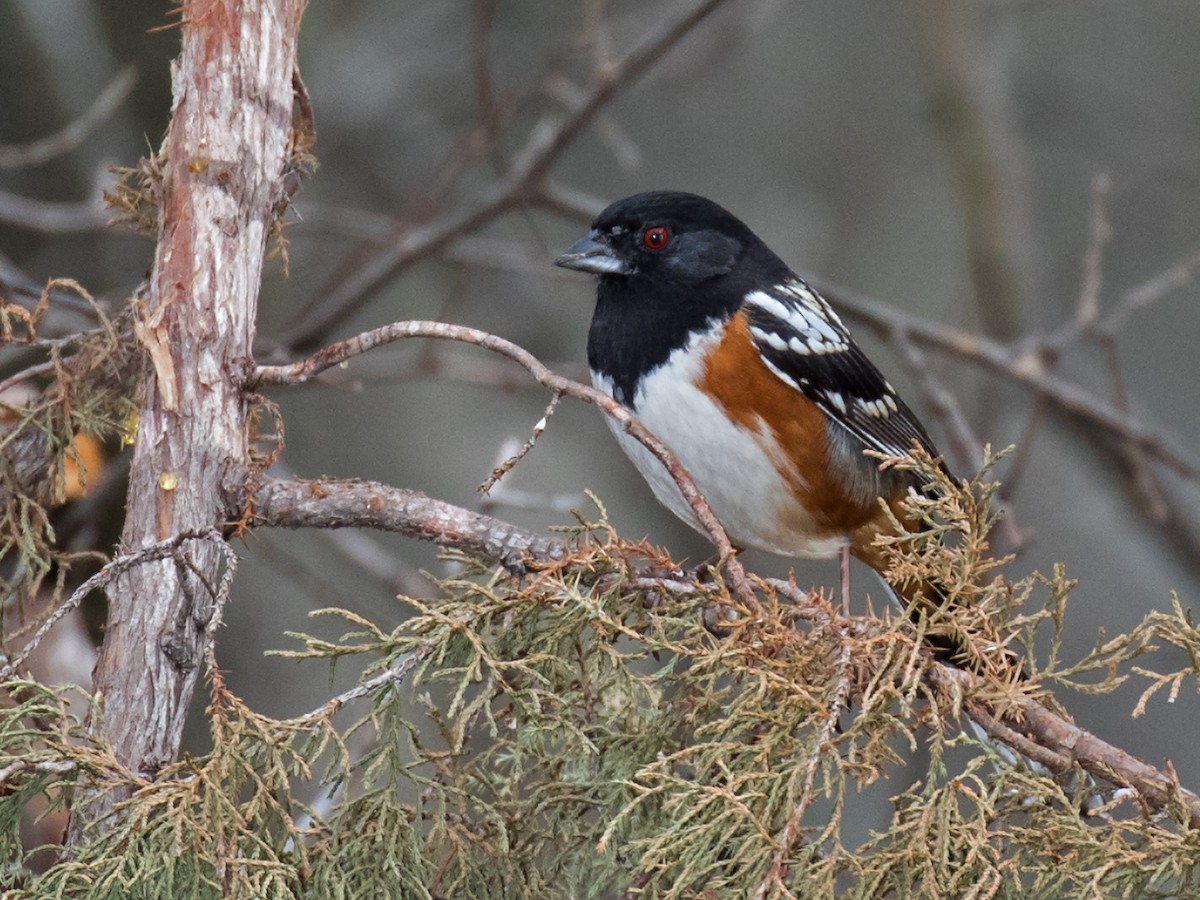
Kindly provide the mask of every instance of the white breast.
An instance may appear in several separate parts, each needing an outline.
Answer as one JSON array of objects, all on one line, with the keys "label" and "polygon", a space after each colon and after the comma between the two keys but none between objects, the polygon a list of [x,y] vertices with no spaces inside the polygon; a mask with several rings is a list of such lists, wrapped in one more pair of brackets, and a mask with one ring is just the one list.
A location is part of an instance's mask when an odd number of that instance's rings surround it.
[{"label": "white breast", "polygon": [[[639,420],[674,452],[696,483],[735,545],[791,556],[820,557],[834,556],[846,542],[846,536],[827,536],[800,507],[780,470],[787,471],[786,458],[765,427],[753,433],[733,425],[707,395],[695,387],[707,346],[716,341],[712,336],[694,335],[688,347],[677,351],[640,381],[632,407]],[[643,446],[606,419],[620,445],[648,483],[658,500],[685,522],[703,534],[703,529],[664,466]],[[592,372],[594,386],[612,396],[613,382],[603,375]]]}]

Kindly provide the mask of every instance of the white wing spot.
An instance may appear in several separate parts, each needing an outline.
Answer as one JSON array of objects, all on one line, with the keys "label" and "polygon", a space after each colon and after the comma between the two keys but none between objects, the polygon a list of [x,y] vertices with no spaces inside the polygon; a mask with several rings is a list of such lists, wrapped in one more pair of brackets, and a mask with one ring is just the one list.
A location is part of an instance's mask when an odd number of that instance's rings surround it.
[{"label": "white wing spot", "polygon": [[889,410],[887,405],[883,399],[865,400],[861,398],[856,398],[855,403],[866,415],[875,418],[887,418],[889,415]]},{"label": "white wing spot", "polygon": [[819,309],[824,305],[817,296],[808,286],[801,282],[797,281],[789,281],[776,286],[776,290],[782,293],[795,297],[805,304],[815,309]]},{"label": "white wing spot", "polygon": [[825,391],[824,395],[827,400],[844,415],[848,412],[844,397],[840,392],[832,391]]},{"label": "white wing spot", "polygon": [[752,327],[750,330],[752,337],[761,342],[765,343],[774,350],[782,352],[788,350],[788,342],[776,333]]},{"label": "white wing spot", "polygon": [[840,319],[824,299],[805,284],[799,281],[789,281],[775,287],[780,292],[794,297],[829,321],[842,325]]},{"label": "white wing spot", "polygon": [[[801,386],[793,378],[773,364],[766,357],[761,357],[763,361],[772,372],[781,380],[793,388],[798,390]],[[805,383],[807,381],[802,379]]]},{"label": "white wing spot", "polygon": [[745,302],[755,305],[784,322],[791,322],[791,311],[787,305],[764,291],[752,291],[745,296]]},{"label": "white wing spot", "polygon": [[814,352],[821,352],[816,345],[806,341],[799,337],[793,337],[788,341],[786,346],[793,352],[800,355],[808,355]]},{"label": "white wing spot", "polygon": [[801,355],[822,355],[849,350],[849,344],[835,317],[811,291],[804,294],[786,285],[777,286],[775,290],[801,299],[801,305],[789,304],[764,291],[753,291],[746,295],[745,302],[755,306],[789,326],[798,334],[787,341],[786,348],[782,344],[783,339],[764,329],[752,329],[752,334],[779,352],[786,349]]}]

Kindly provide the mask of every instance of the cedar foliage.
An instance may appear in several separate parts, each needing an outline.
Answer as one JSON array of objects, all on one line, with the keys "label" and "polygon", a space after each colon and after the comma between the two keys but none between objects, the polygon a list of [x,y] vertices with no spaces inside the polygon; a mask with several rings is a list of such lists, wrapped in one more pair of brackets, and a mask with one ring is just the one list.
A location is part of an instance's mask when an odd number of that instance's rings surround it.
[{"label": "cedar foliage", "polygon": [[[182,760],[150,781],[121,770],[106,749],[89,741],[65,690],[13,679],[3,687],[17,704],[0,712],[0,846],[9,863],[0,874],[6,897],[484,898],[931,897],[991,898],[1176,897],[1200,895],[1200,843],[1183,810],[1150,817],[1129,802],[1112,801],[1107,818],[1081,819],[1082,782],[1056,781],[1008,761],[964,731],[959,698],[931,686],[925,636],[952,635],[986,662],[997,647],[1046,649],[1025,654],[1028,681],[988,674],[982,698],[998,710],[1018,691],[1042,693],[1053,684],[1107,693],[1131,677],[1147,684],[1135,715],[1160,691],[1195,683],[1200,635],[1176,601],[1173,613],[1152,613],[1131,633],[1100,642],[1084,660],[1063,661],[1059,642],[1072,583],[1062,571],[1009,582],[987,550],[995,483],[952,484],[925,460],[891,460],[941,479],[942,498],[912,501],[931,531],[892,539],[893,578],[937,576],[959,602],[912,617],[885,609],[845,620],[825,596],[756,580],[763,604],[755,617],[733,606],[716,572],[682,572],[661,549],[620,539],[600,516],[569,530],[569,554],[520,578],[465,555],[436,600],[400,599],[407,612],[390,631],[344,609],[321,610],[347,626],[337,641],[296,633],[283,653],[303,665],[352,666],[361,673],[359,688],[293,720],[259,716],[228,690],[217,669],[208,671],[211,753]],[[80,781],[136,787],[108,829],[37,878],[24,871],[17,822],[22,804],[42,792],[59,805]],[[890,796],[891,818],[865,836],[850,824],[865,792]],[[1191,666],[1157,673],[1147,661],[1163,643],[1187,650]],[[917,758],[924,770],[901,778],[900,765]]]}]

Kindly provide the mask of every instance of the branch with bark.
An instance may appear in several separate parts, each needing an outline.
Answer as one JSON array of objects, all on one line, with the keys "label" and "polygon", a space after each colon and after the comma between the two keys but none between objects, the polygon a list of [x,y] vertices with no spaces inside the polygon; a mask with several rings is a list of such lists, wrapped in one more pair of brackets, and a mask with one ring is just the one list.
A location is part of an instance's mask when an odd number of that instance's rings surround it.
[{"label": "branch with bark", "polygon": [[[251,370],[258,292],[267,242],[289,194],[286,181],[296,149],[293,128],[293,76],[302,3],[228,3],[196,1],[183,6],[183,54],[173,73],[174,110],[158,166],[158,236],[148,295],[133,326],[140,346],[138,431],[131,465],[122,548],[129,555],[178,535],[220,528],[225,520],[224,480],[231,462],[249,459],[245,376]],[[186,565],[173,559],[150,561],[120,573],[109,590],[108,626],[95,675],[95,690],[106,699],[91,727],[128,770],[150,776],[175,759],[209,633],[224,554],[202,541],[188,549]],[[87,788],[73,807],[70,842],[76,842],[125,798],[126,792]]]}]

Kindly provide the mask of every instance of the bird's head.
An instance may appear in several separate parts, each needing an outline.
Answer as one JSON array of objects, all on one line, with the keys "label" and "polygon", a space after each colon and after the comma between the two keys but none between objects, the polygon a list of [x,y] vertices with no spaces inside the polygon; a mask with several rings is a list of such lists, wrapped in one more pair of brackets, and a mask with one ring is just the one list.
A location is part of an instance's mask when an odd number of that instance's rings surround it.
[{"label": "bird's head", "polygon": [[557,266],[597,274],[605,281],[610,279],[650,285],[656,283],[677,286],[695,286],[733,273],[750,262],[767,262],[771,269],[783,265],[745,224],[717,204],[700,196],[681,192],[659,191],[633,195],[611,204],[597,217],[588,233],[569,247],[554,261]]}]

